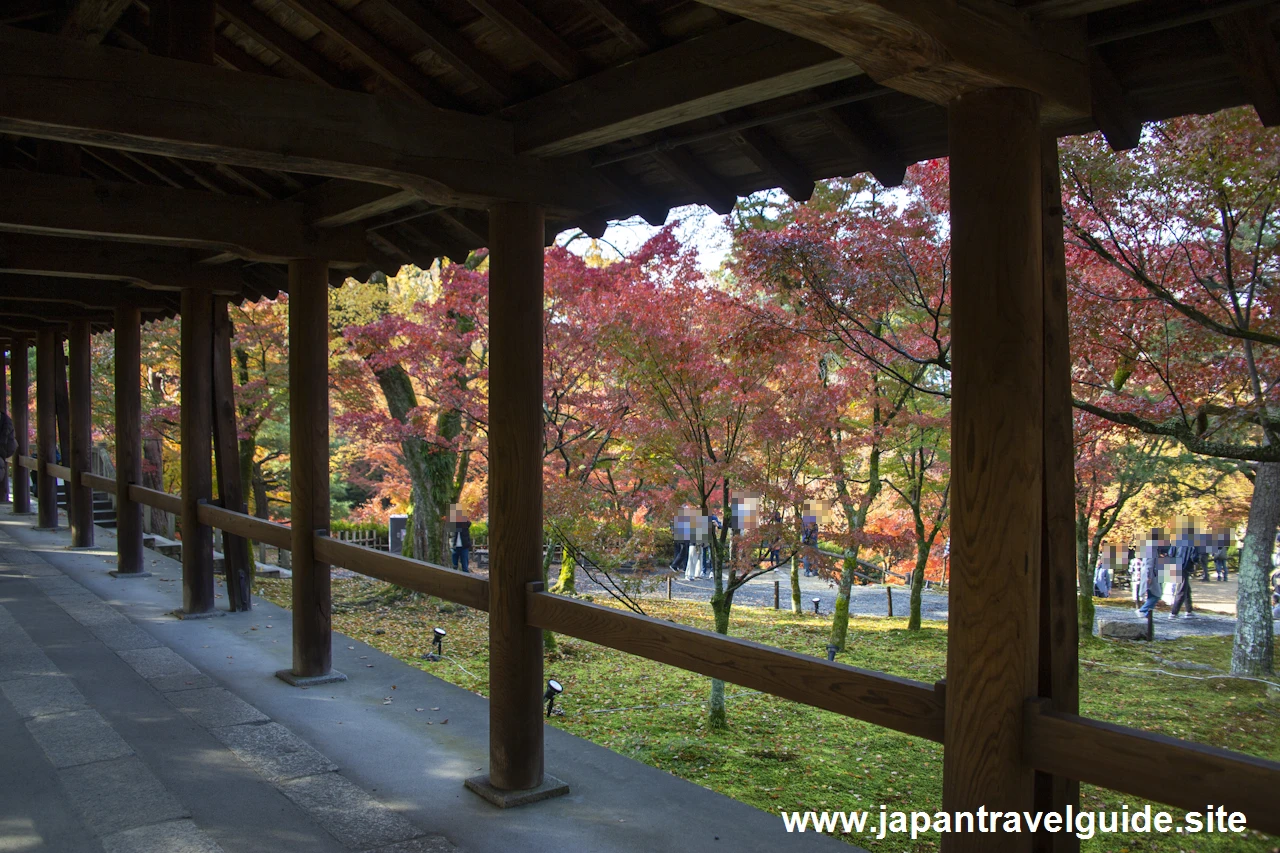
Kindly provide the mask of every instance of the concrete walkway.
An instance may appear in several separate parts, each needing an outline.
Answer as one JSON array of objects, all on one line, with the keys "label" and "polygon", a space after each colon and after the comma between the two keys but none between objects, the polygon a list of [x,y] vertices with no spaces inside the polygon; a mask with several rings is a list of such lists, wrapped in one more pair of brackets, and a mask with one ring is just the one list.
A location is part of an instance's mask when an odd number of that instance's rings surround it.
[{"label": "concrete walkway", "polygon": [[547,770],[570,784],[569,796],[508,811],[499,810],[462,788],[462,780],[486,767],[488,702],[342,635],[334,636],[334,665],[349,681],[306,689],[291,688],[272,675],[291,661],[289,612],[259,600],[251,613],[184,621],[170,615],[181,598],[180,565],[148,551],[150,579],[113,579],[114,537],[99,528],[97,550],[69,551],[67,533],[38,531],[4,507],[0,509],[0,750],[0,846],[6,851],[104,851],[108,853],[206,853],[250,851],[421,853],[440,851],[646,851],[676,849],[856,850],[829,837],[786,834],[780,819],[555,729],[546,729]]}]

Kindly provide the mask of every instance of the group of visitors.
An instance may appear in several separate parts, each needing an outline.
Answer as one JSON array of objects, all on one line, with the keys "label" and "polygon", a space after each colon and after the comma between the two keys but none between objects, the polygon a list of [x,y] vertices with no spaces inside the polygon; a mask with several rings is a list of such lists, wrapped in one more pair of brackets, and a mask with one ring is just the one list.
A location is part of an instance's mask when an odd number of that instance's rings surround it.
[{"label": "group of visitors", "polygon": [[714,565],[711,549],[713,545],[714,532],[722,527],[722,523],[714,513],[702,515],[693,507],[686,504],[679,509],[674,521],[675,553],[669,568],[674,573],[684,572],[685,580],[711,579]]},{"label": "group of visitors", "polygon": [[[1128,550],[1128,572],[1139,616],[1147,617],[1161,598],[1165,583],[1174,588],[1169,619],[1193,617],[1192,580],[1199,573],[1203,582],[1209,582],[1211,561],[1217,581],[1226,581],[1228,576],[1227,558],[1232,534],[1226,529],[1211,530],[1204,525],[1190,520],[1180,520],[1174,524],[1171,535],[1161,528],[1150,529],[1149,535]],[[1118,561],[1118,549],[1114,546],[1105,546],[1101,549],[1094,577],[1094,594],[1099,597],[1109,597],[1116,577],[1113,572]]]}]

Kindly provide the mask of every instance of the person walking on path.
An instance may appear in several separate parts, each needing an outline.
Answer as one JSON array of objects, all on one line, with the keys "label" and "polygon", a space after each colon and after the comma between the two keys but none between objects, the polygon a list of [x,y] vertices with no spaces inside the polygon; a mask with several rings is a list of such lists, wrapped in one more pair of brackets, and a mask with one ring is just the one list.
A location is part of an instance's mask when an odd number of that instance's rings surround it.
[{"label": "person walking on path", "polygon": [[1139,573],[1138,596],[1141,603],[1136,611],[1139,616],[1146,617],[1152,612],[1160,598],[1160,556],[1163,533],[1159,528],[1150,530],[1150,536],[1140,549],[1138,558],[1140,571]]},{"label": "person walking on path", "polygon": [[692,581],[702,578],[705,572],[704,561],[704,544],[709,538],[709,519],[705,516],[693,516],[692,521],[691,537],[685,569],[685,581]]},{"label": "person walking on path", "polygon": [[673,524],[673,534],[675,545],[675,553],[669,568],[673,572],[679,572],[687,566],[693,525],[693,508],[686,504],[679,509]]},{"label": "person walking on path", "polygon": [[1227,563],[1228,553],[1229,534],[1225,532],[1219,532],[1212,553],[1215,569],[1216,579],[1219,581],[1226,581],[1228,577]]},{"label": "person walking on path", "polygon": [[1104,550],[1100,553],[1094,576],[1094,595],[1101,598],[1108,598],[1112,587],[1112,575],[1108,557]]},{"label": "person walking on path", "polygon": [[470,529],[471,523],[464,511],[455,504],[450,510],[449,517],[450,523],[450,541],[452,548],[452,560],[454,569],[469,574],[469,556],[472,549],[472,542]]},{"label": "person walking on path", "polygon": [[1174,550],[1174,564],[1177,580],[1177,585],[1169,618],[1176,619],[1181,609],[1185,608],[1184,618],[1193,617],[1192,605],[1191,582],[1199,561],[1199,549],[1193,542],[1188,532],[1184,532]]}]

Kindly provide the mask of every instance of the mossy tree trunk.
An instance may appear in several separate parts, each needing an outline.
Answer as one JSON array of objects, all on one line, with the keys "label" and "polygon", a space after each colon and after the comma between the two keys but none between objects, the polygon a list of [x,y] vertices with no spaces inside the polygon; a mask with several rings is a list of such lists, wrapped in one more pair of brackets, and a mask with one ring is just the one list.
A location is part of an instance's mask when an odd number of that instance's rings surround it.
[{"label": "mossy tree trunk", "polygon": [[1280,522],[1280,463],[1266,462],[1258,465],[1244,542],[1241,549],[1238,585],[1237,618],[1231,665],[1232,674],[1258,676],[1269,675],[1274,672],[1274,633],[1269,584],[1276,530]]},{"label": "mossy tree trunk", "polygon": [[1078,595],[1078,620],[1079,628],[1083,636],[1092,636],[1095,611],[1092,594],[1093,588],[1093,574],[1089,559],[1089,515],[1083,510],[1078,508],[1076,526],[1076,554],[1079,590]]}]

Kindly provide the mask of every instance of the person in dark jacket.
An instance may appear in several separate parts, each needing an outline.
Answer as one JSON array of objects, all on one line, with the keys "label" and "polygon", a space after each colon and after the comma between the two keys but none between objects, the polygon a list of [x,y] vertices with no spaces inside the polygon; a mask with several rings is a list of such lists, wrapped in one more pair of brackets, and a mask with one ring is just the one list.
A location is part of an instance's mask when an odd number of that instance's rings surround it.
[{"label": "person in dark jacket", "polygon": [[1173,550],[1173,564],[1177,573],[1177,584],[1169,618],[1174,619],[1178,618],[1179,611],[1185,607],[1184,617],[1192,617],[1191,581],[1199,563],[1200,550],[1194,543],[1189,531],[1184,530]]},{"label": "person in dark jacket", "polygon": [[465,573],[469,573],[469,556],[472,549],[472,542],[470,529],[471,523],[466,514],[459,506],[455,505],[450,509],[449,518],[449,532],[453,566],[455,570],[460,570]]}]

